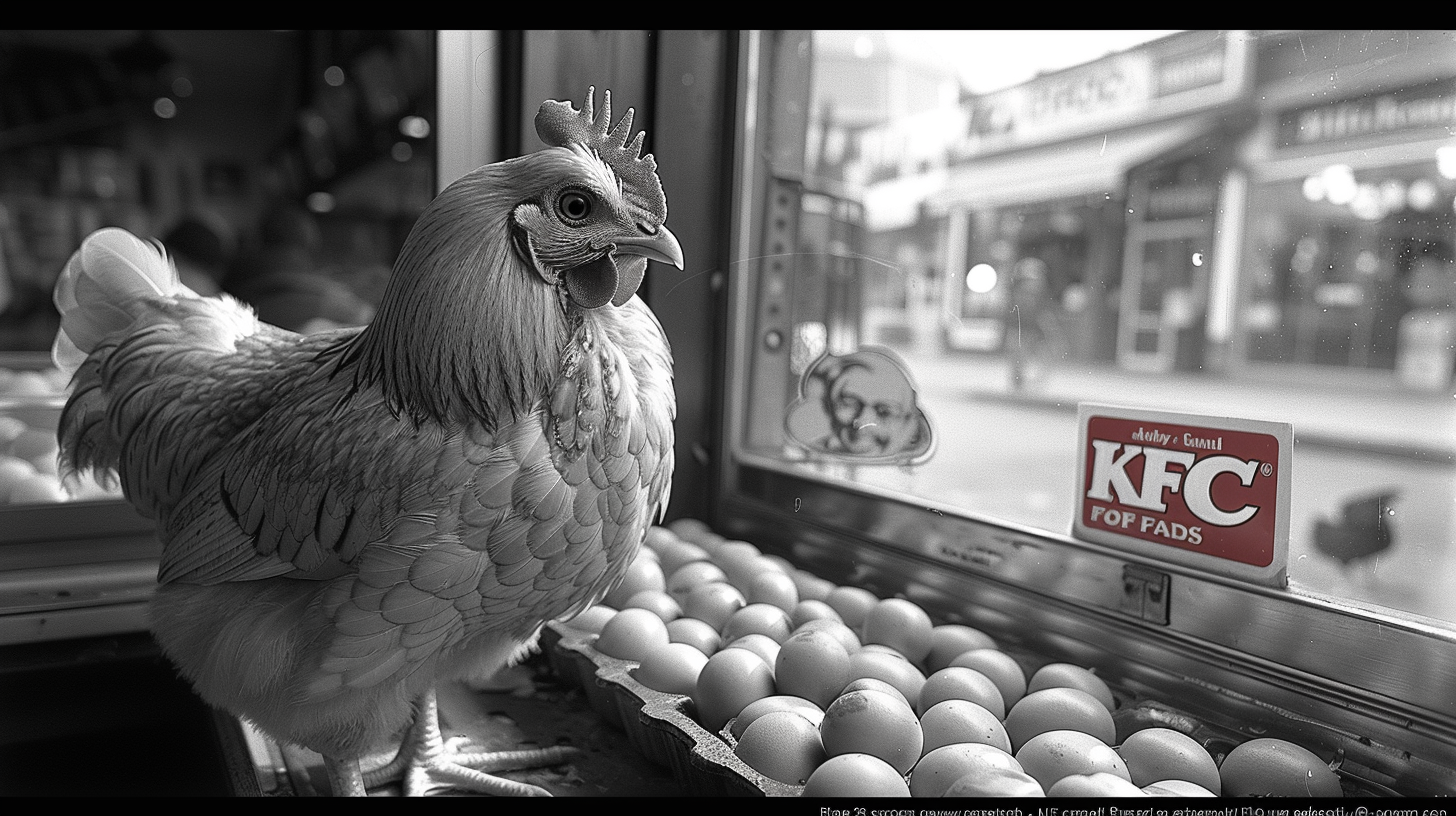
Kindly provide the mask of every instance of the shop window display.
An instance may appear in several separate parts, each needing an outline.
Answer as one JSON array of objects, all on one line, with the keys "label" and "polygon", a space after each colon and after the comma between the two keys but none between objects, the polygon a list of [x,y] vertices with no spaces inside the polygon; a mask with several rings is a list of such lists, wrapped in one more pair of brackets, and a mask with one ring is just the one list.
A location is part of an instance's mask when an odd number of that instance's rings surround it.
[{"label": "shop window display", "polygon": [[[1295,446],[1288,580],[1292,590],[1444,621],[1456,620],[1452,586],[1456,488],[1456,268],[1453,264],[1456,128],[1456,41],[1444,32],[1110,32],[1096,51],[1078,55],[1051,31],[1016,34],[1014,60],[976,62],[963,56],[997,54],[1015,38],[1005,32],[833,32],[802,33],[794,60],[808,75],[807,108],[767,107],[776,142],[762,248],[794,244],[796,252],[771,258],[756,291],[743,292],[746,336],[765,340],[745,348],[746,407],[736,439],[744,461],[963,515],[1065,535],[1074,511],[1074,472],[1077,404],[1087,401],[1294,424]],[[902,363],[934,438],[933,455],[873,466],[800,443],[785,428],[785,407],[806,396],[813,361],[862,353],[885,348]],[[838,207],[837,241],[791,224],[823,214],[821,195],[863,205]],[[1348,547],[1351,523],[1371,531],[1364,549]],[[795,338],[793,361],[778,362],[778,336]],[[830,285],[819,269],[830,257],[841,265]],[[780,103],[798,78],[774,86]]]}]

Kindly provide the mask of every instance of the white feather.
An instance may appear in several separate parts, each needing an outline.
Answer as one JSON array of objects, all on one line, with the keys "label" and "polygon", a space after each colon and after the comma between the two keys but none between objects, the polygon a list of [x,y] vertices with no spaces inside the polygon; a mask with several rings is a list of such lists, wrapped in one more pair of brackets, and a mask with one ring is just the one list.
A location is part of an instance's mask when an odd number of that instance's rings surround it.
[{"label": "white feather", "polygon": [[126,327],[130,320],[124,304],[140,297],[165,297],[191,293],[180,282],[176,270],[159,247],[145,242],[123,229],[107,228],[90,234],[64,267],[54,290],[54,301],[62,318],[62,325],[52,349],[53,360],[62,371],[72,375],[85,358],[107,334]]},{"label": "white feather", "polygon": [[123,229],[107,228],[95,232],[84,241],[81,247],[83,267],[87,274],[104,277],[112,291],[133,294],[163,296],[173,294],[179,281],[177,273],[158,246],[145,242]]}]

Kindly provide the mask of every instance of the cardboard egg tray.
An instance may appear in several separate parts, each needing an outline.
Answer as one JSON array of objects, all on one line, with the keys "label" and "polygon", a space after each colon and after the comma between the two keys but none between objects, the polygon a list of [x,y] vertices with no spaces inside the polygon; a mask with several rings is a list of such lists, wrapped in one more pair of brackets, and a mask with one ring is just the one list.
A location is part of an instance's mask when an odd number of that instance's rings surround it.
[{"label": "cardboard egg tray", "polygon": [[[783,783],[758,773],[735,755],[731,720],[720,733],[712,733],[696,721],[694,700],[687,696],[656,691],[637,681],[632,673],[639,662],[611,657],[593,647],[597,635],[574,628],[568,623],[552,622],[543,629],[540,644],[558,678],[581,689],[590,707],[606,721],[627,734],[630,743],[649,761],[667,768],[687,793],[704,796],[800,796],[804,786]],[[1175,727],[1191,735],[1219,756],[1241,740],[1168,706],[1150,701],[1132,702],[1128,696],[1120,695],[1126,703],[1115,716],[1120,730],[1152,726]]]},{"label": "cardboard egg tray", "polygon": [[721,734],[713,734],[694,720],[694,703],[689,696],[659,692],[640,683],[630,674],[639,663],[607,656],[592,646],[595,636],[556,621],[543,628],[540,644],[558,678],[581,687],[590,707],[608,722],[624,731],[632,745],[649,761],[669,769],[684,792],[697,796],[798,796],[803,787],[778,782],[755,771],[735,755],[727,725]]},{"label": "cardboard egg tray", "polygon": [[[735,755],[731,720],[719,734],[711,732],[695,721],[695,704],[689,696],[659,692],[639,683],[632,674],[639,662],[611,657],[594,648],[595,634],[576,629],[567,623],[551,622],[543,629],[540,645],[558,678],[581,689],[591,709],[628,736],[629,742],[649,761],[669,769],[685,793],[697,796],[752,796],[797,797],[804,787],[786,784],[760,774]],[[1114,716],[1120,736],[1143,727],[1161,726],[1178,729],[1202,743],[1221,763],[1223,755],[1248,736],[1193,716],[1178,708],[1113,687],[1120,704]],[[1397,792],[1372,782],[1346,768],[1336,767],[1347,796],[1400,796]]]}]

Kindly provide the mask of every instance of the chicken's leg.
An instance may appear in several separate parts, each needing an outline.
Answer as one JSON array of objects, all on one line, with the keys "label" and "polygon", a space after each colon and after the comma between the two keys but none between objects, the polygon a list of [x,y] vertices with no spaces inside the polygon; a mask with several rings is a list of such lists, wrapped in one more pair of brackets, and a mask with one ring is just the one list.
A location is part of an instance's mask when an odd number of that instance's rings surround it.
[{"label": "chicken's leg", "polygon": [[366,788],[402,779],[405,796],[422,796],[444,790],[457,790],[507,796],[550,796],[549,792],[542,788],[492,775],[491,771],[514,770],[558,764],[567,760],[577,752],[575,748],[564,746],[525,750],[484,752],[466,750],[470,740],[462,737],[444,739],[439,724],[437,696],[433,688],[418,701],[414,724],[409,729],[396,757],[384,766],[364,773],[361,778]]},{"label": "chicken's leg", "polygon": [[332,796],[340,797],[349,796],[366,796],[367,792],[357,759],[350,759],[344,760],[323,756]]}]

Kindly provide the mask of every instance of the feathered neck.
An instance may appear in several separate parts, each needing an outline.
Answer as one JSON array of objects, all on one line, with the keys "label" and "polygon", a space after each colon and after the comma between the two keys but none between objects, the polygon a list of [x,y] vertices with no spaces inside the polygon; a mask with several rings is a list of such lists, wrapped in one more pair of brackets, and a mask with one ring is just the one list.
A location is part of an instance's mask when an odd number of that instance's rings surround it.
[{"label": "feathered neck", "polygon": [[512,208],[524,193],[512,187],[511,179],[522,176],[513,161],[480,168],[444,190],[423,212],[405,242],[373,322],[354,339],[341,362],[354,369],[355,386],[380,385],[392,410],[419,422],[427,419],[443,423],[475,420],[490,430],[527,413],[548,390],[558,373],[560,351],[567,335],[568,320],[556,291],[525,265],[512,248],[508,225]]}]

